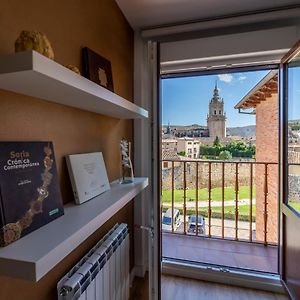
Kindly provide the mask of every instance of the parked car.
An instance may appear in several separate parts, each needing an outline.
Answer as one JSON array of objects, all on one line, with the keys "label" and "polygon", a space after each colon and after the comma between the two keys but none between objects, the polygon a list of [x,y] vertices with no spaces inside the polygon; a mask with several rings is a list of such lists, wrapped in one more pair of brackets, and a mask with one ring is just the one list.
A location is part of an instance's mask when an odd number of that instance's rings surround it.
[{"label": "parked car", "polygon": [[[196,233],[196,215],[191,215],[190,217],[189,215],[188,228],[188,232],[191,233]],[[198,234],[205,234],[205,219],[202,215],[198,215]]]},{"label": "parked car", "polygon": [[[172,231],[172,209],[170,208],[163,214],[162,219],[162,230],[165,231]],[[174,231],[180,226],[181,222],[180,217],[180,213],[178,209],[174,209],[173,220],[173,225]]]}]

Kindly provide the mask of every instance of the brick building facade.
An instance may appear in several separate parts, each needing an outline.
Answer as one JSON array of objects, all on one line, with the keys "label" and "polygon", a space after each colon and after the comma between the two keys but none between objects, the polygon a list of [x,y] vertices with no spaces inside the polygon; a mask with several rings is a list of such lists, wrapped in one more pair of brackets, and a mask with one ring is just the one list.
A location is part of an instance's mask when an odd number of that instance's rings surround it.
[{"label": "brick building facade", "polygon": [[[267,172],[267,184],[268,188],[267,195],[267,240],[273,242],[278,242],[278,208],[279,204],[278,187],[278,134],[279,130],[278,125],[278,93],[274,93],[271,97],[268,97],[266,101],[261,102],[256,108],[256,120],[257,124],[256,143],[256,162],[270,162],[277,163],[274,165],[268,165]],[[265,185],[265,180],[263,180],[265,175],[265,169],[264,165],[258,165],[256,168],[256,176],[255,180],[256,186],[256,239],[263,241],[264,239],[264,205],[265,197],[264,193]]]},{"label": "brick building facade", "polygon": [[256,175],[253,182],[256,186],[256,240],[264,242],[265,241],[274,243],[278,243],[278,219],[279,213],[278,174],[279,146],[278,142],[279,130],[278,118],[279,114],[278,97],[278,78],[277,71],[272,71],[258,83],[235,107],[238,109],[255,109],[256,119],[256,163],[271,163],[266,166],[265,164],[258,164],[256,167]]}]

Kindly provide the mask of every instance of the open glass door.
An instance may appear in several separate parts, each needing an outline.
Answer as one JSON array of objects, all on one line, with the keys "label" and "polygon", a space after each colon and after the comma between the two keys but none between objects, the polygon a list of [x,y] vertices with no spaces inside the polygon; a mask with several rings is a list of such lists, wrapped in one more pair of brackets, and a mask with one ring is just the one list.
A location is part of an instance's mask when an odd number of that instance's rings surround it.
[{"label": "open glass door", "polygon": [[282,59],[281,70],[281,130],[281,191],[282,201],[281,206],[282,228],[282,240],[281,271],[282,279],[292,299],[300,299],[300,238],[299,234],[300,230],[300,42],[288,52],[288,54]]},{"label": "open glass door", "polygon": [[149,205],[151,234],[149,246],[149,300],[160,300],[161,298],[160,286],[161,278],[161,243],[160,220],[160,174],[159,170],[160,152],[160,108],[159,104],[160,90],[160,80],[158,75],[159,69],[159,50],[160,48],[159,43],[153,42],[148,42],[148,61],[150,77],[149,80],[149,85],[151,89],[151,126],[152,130],[151,135],[151,151],[152,171],[151,176],[152,180],[151,187],[152,198]]}]

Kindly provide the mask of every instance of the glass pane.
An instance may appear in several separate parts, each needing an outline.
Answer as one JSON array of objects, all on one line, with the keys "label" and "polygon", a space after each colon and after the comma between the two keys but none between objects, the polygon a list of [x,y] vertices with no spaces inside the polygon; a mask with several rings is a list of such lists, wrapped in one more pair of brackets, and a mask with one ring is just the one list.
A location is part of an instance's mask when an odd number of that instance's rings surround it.
[{"label": "glass pane", "polygon": [[288,180],[289,190],[288,197],[288,204],[300,213],[300,54],[298,54],[292,61],[288,66]]}]

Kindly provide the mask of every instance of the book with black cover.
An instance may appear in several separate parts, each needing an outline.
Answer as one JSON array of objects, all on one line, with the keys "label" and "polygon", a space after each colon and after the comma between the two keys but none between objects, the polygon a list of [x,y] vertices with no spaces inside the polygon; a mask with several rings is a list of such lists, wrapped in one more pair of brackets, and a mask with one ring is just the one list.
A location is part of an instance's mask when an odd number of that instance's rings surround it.
[{"label": "book with black cover", "polygon": [[53,146],[52,142],[0,142],[0,246],[5,246],[13,242],[59,217],[64,214],[63,204],[59,187],[55,160]]}]

